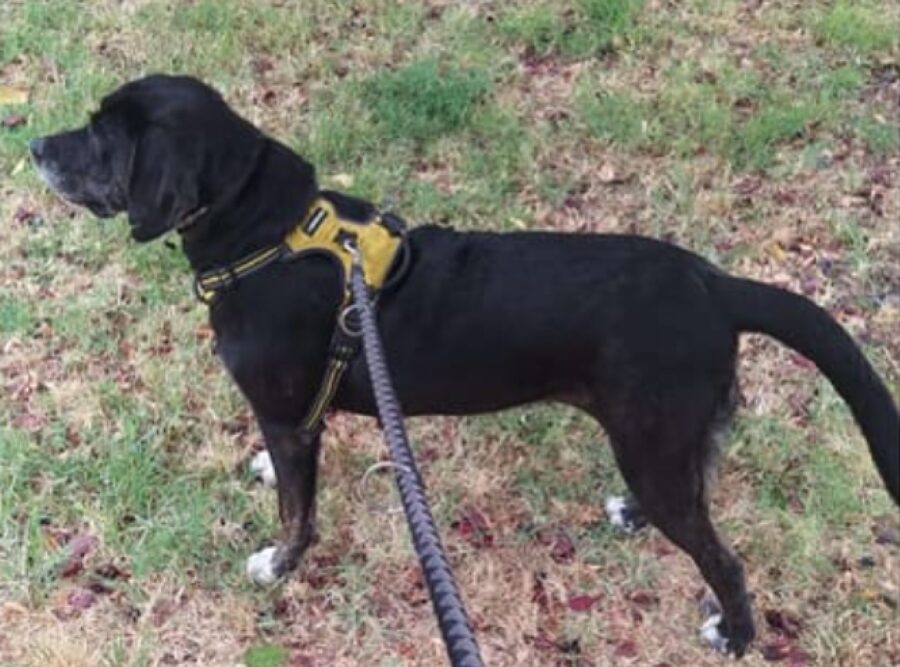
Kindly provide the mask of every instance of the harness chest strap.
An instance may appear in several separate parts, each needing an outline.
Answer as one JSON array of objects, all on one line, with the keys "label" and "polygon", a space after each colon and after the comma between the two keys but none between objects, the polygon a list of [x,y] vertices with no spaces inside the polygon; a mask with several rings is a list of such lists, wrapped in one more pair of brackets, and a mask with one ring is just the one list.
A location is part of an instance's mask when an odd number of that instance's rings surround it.
[{"label": "harness chest strap", "polygon": [[377,214],[370,220],[362,222],[341,218],[330,201],[321,197],[313,203],[304,219],[286,235],[281,244],[255,252],[230,265],[204,272],[198,275],[195,282],[195,291],[199,299],[208,305],[212,304],[221,292],[229,288],[240,279],[280,259],[290,261],[311,253],[325,254],[337,261],[341,268],[345,299],[349,301],[349,281],[352,259],[344,244],[352,239],[359,250],[366,284],[375,292],[383,287],[403,244],[403,225],[397,217]]},{"label": "harness chest strap", "polygon": [[256,252],[230,265],[199,274],[195,281],[195,291],[198,299],[211,306],[220,294],[231,287],[239,280],[267,266],[277,260],[295,260],[311,254],[323,254],[337,261],[341,271],[343,298],[331,340],[328,360],[321,384],[301,427],[302,431],[315,432],[320,430],[324,415],[350,362],[359,351],[358,333],[349,329],[346,322],[352,302],[349,281],[354,259],[346,245],[351,242],[358,252],[366,285],[375,293],[383,288],[404,244],[402,221],[395,217],[378,215],[365,223],[341,218],[330,201],[319,197],[301,222],[287,234],[281,244]]}]

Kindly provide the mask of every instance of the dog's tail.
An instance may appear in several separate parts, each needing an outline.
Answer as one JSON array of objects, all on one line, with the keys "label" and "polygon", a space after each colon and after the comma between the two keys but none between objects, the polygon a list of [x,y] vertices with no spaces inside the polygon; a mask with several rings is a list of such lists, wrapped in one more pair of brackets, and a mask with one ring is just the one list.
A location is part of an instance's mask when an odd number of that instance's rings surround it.
[{"label": "dog's tail", "polygon": [[852,338],[828,313],[804,297],[779,288],[750,280],[718,274],[707,284],[715,299],[728,314],[739,331],[767,334],[786,344],[815,363],[850,407],[856,421],[865,437],[877,468],[895,502],[900,503],[900,414],[888,389]]}]

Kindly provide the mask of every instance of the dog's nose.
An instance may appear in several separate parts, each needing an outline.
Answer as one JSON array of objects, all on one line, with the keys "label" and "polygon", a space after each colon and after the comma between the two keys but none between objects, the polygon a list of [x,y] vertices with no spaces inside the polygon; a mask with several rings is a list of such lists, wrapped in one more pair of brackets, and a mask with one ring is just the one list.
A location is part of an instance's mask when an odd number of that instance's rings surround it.
[{"label": "dog's nose", "polygon": [[30,151],[35,159],[40,160],[42,156],[45,145],[45,138],[39,137],[31,140],[29,144]]}]

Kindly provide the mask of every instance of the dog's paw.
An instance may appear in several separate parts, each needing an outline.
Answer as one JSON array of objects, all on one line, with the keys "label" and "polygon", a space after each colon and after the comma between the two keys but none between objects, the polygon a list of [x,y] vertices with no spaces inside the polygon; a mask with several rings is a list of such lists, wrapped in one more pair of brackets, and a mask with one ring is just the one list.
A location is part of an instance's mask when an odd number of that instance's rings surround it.
[{"label": "dog's paw", "polygon": [[631,534],[636,532],[645,526],[647,522],[638,508],[625,497],[621,496],[611,496],[606,499],[605,508],[611,523],[625,532]]},{"label": "dog's paw", "polygon": [[722,616],[718,613],[709,617],[702,626],[700,632],[702,639],[717,651],[724,654],[728,654],[731,650],[729,644],[729,640],[727,636],[721,632]]},{"label": "dog's paw", "polygon": [[274,466],[272,462],[270,454],[267,450],[262,450],[253,456],[250,463],[250,469],[256,479],[260,480],[262,484],[268,487],[276,487],[277,481]]},{"label": "dog's paw", "polygon": [[266,586],[273,584],[280,578],[277,568],[276,556],[277,548],[273,546],[261,550],[253,554],[247,559],[246,566],[246,572],[250,579],[256,584]]}]

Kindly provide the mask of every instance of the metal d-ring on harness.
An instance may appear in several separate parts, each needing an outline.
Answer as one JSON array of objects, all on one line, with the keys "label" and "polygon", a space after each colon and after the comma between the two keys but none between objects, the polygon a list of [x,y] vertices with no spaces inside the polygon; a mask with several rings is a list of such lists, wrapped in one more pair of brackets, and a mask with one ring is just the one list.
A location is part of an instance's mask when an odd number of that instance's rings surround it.
[{"label": "metal d-ring on harness", "polygon": [[355,309],[362,335],[365,356],[380,418],[390,455],[401,502],[407,518],[414,546],[418,556],[452,667],[483,667],[483,661],[451,569],[445,554],[430,510],[423,483],[410,448],[401,410],[386,366],[383,349],[363,273],[359,252],[352,240],[347,240],[343,245],[353,258],[350,276],[350,285]]}]

